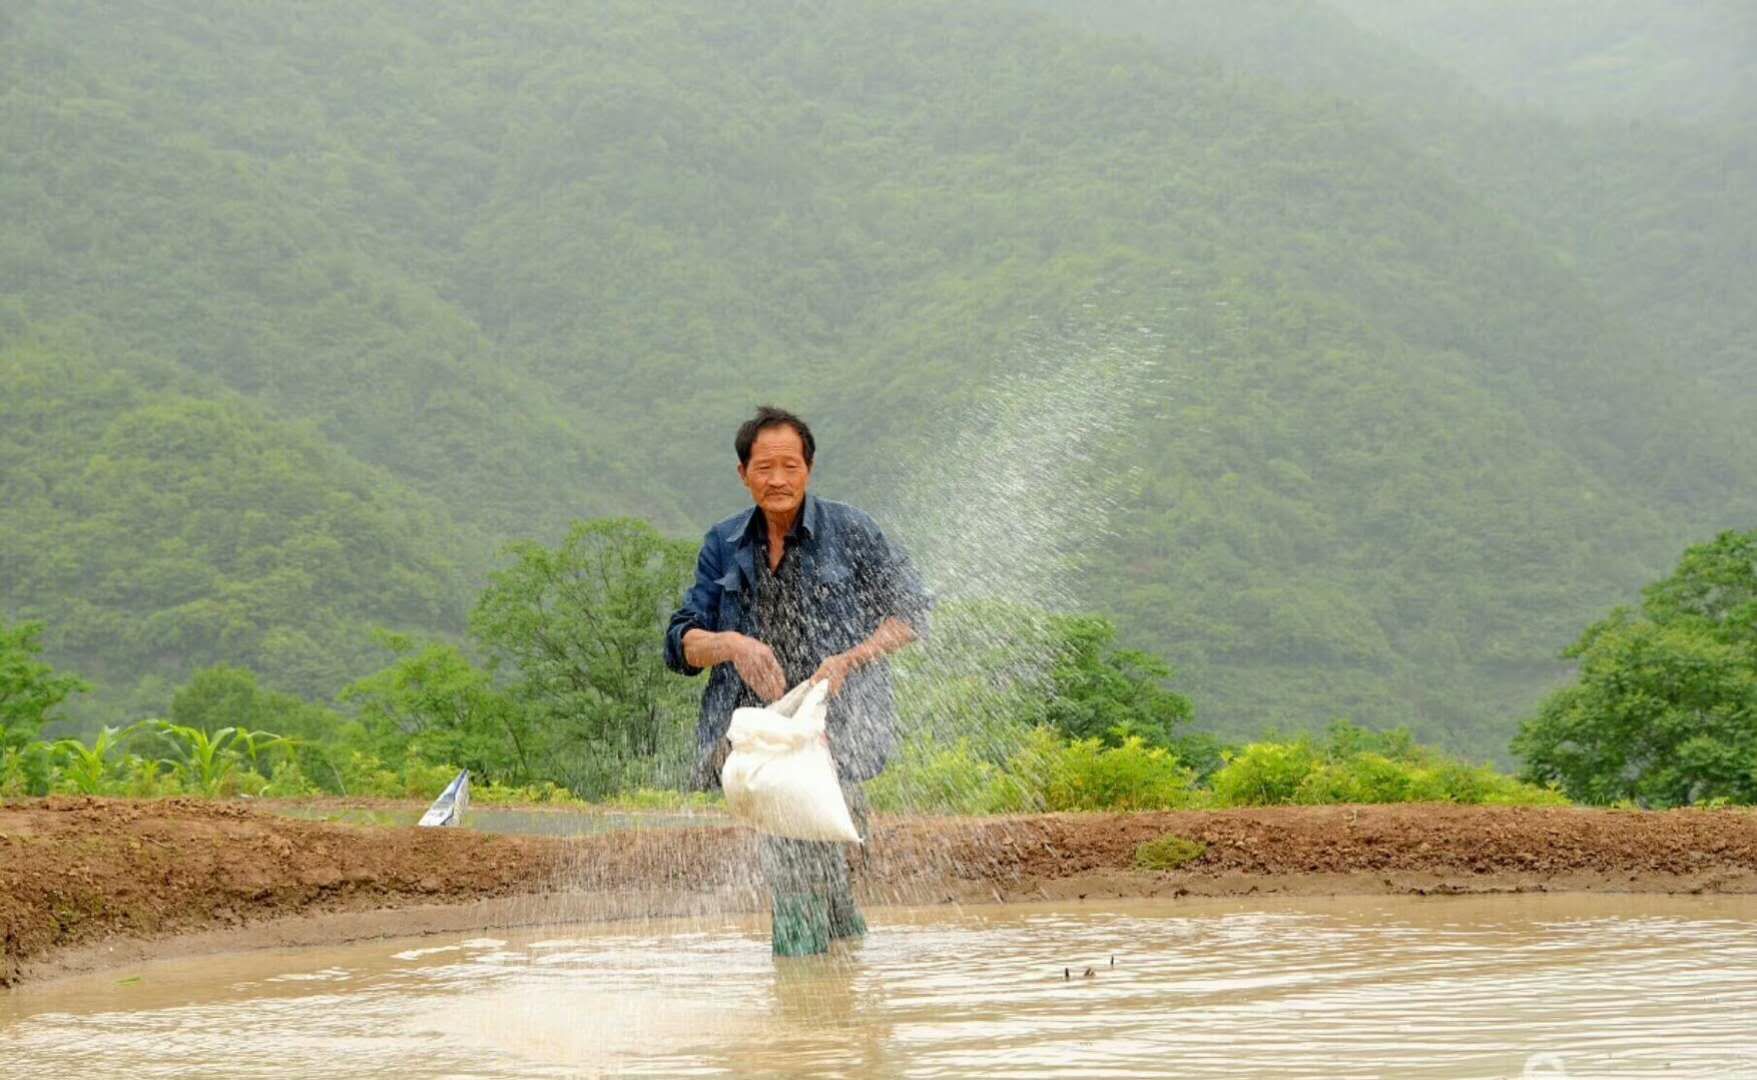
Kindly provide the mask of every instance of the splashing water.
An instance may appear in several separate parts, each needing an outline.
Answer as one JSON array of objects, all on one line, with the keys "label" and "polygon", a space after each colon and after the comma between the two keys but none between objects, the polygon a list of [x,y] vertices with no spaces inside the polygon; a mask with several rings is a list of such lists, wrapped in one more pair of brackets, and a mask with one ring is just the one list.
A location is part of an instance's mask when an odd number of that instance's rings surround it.
[{"label": "splashing water", "polygon": [[[908,754],[929,755],[937,748],[963,747],[979,762],[999,767],[1017,754],[1049,696],[1048,675],[1063,654],[1053,619],[1086,608],[1073,587],[1094,547],[1111,535],[1109,520],[1129,471],[1111,467],[1110,448],[1157,387],[1161,334],[1132,320],[1125,329],[1063,327],[1028,338],[1008,356],[1007,373],[976,401],[942,417],[929,429],[951,433],[879,514],[907,543],[937,599],[933,635],[899,659],[899,696]],[[978,771],[902,783],[893,795],[913,811],[974,803],[986,773]]]}]

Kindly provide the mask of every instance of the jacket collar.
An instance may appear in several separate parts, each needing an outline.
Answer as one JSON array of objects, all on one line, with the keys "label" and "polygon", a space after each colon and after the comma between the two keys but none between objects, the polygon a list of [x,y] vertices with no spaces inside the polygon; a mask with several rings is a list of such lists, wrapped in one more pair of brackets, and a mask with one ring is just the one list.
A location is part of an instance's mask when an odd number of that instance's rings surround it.
[{"label": "jacket collar", "polygon": [[[753,506],[747,510],[729,519],[720,532],[723,538],[741,549],[755,544],[764,523],[760,508]],[[788,535],[790,540],[802,537],[809,539],[822,539],[824,532],[825,517],[818,498],[807,492],[800,513]]]},{"label": "jacket collar", "polygon": [[[755,581],[755,550],[759,533],[765,524],[759,507],[753,506],[744,512],[729,519],[721,530],[721,537],[735,548],[734,559],[747,583]],[[800,512],[789,534],[789,540],[796,540],[802,535],[808,539],[820,540],[824,538],[826,519],[818,498],[807,492]]]}]

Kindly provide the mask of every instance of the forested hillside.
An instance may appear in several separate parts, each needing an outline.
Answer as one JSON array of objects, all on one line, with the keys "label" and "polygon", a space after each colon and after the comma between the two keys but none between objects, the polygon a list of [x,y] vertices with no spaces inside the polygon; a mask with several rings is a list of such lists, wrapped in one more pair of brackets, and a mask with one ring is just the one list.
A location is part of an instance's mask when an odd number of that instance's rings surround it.
[{"label": "forested hillside", "polygon": [[[441,0],[356,6],[41,2],[16,5],[0,28],[0,274],[1,610],[47,621],[50,657],[101,678],[113,706],[219,660],[251,664],[275,687],[322,695],[378,666],[362,645],[373,623],[426,634],[454,633],[497,540],[556,537],[570,518],[639,515],[684,538],[737,506],[729,434],[758,398],[790,402],[820,426],[820,491],[881,509],[925,552],[1023,530],[1081,549],[1065,581],[1023,581],[1017,593],[1118,614],[1128,643],[1169,656],[1202,724],[1232,732],[1313,726],[1343,714],[1476,754],[1499,753],[1583,624],[1654,576],[1684,543],[1749,519],[1757,503],[1748,403],[1750,222],[1725,210],[1756,161],[1728,150],[1731,127],[1628,129],[1600,140],[1552,116],[1511,122],[1458,78],[1317,4],[1278,22],[1260,5],[818,3]],[[1008,493],[961,522],[953,510],[1009,453],[1068,458],[1055,483]],[[1134,381],[1099,399],[1056,390],[1118,376],[1120,352]],[[969,439],[999,399],[1013,408],[995,440]],[[967,563],[942,555],[923,568],[944,589]],[[1656,236],[1702,257],[1652,259]],[[1521,160],[1517,146],[1555,131],[1554,148]],[[1019,555],[1021,578],[1052,564]]]},{"label": "forested hillside", "polygon": [[[1757,414],[1757,334],[1745,299],[1757,293],[1757,216],[1749,211],[1757,184],[1757,49],[1726,44],[1757,39],[1757,10],[1719,2],[1678,8],[1645,0],[1536,0],[1532,3],[1352,0],[1288,6],[1275,0],[1099,0],[1093,3],[1027,0],[1028,5],[1090,28],[1139,35],[1192,60],[1210,59],[1232,71],[1277,80],[1302,92],[1346,99],[1368,123],[1513,218],[1646,339],[1672,384],[1680,378],[1701,383],[1728,408],[1704,413],[1703,424],[1750,425]],[[1580,80],[1572,91],[1522,92],[1509,82],[1512,71],[1535,77],[1568,66]],[[1567,57],[1614,46],[1626,54],[1612,64]],[[1669,101],[1711,98],[1715,106],[1672,110]]]}]

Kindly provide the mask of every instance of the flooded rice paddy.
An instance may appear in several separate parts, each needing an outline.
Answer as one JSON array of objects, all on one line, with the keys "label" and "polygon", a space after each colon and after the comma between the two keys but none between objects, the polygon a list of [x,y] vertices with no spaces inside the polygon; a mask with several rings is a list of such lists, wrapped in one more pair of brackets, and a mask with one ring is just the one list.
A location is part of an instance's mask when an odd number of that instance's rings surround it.
[{"label": "flooded rice paddy", "polygon": [[0,996],[0,1077],[510,1077],[731,1075],[948,1076],[1702,1076],[1757,1075],[1757,897],[1533,896],[1102,902],[878,911],[870,938],[826,958],[780,961],[770,958],[763,920],[610,925],[443,937],[161,962],[18,989]]}]

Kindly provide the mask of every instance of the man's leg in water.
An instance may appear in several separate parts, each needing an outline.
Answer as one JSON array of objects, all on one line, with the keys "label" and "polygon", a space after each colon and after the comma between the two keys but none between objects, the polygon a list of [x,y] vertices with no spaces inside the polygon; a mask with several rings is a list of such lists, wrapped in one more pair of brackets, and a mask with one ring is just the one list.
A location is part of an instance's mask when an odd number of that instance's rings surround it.
[{"label": "man's leg in water", "polygon": [[[764,836],[760,845],[761,866],[772,893],[772,946],[776,956],[796,956],[827,952],[831,939],[863,936],[867,926],[855,905],[845,844]],[[865,795],[857,785],[845,783],[842,788],[858,833],[864,841],[870,835]]]},{"label": "man's leg in water", "polygon": [[843,781],[841,787],[857,833],[863,842],[859,845],[838,845],[837,865],[831,868],[835,874],[830,893],[829,916],[830,935],[835,938],[862,937],[866,931],[866,924],[857,907],[853,893],[854,869],[864,871],[870,842],[868,804],[862,787],[857,782]]},{"label": "man's leg in water", "polygon": [[774,954],[778,956],[798,956],[826,952],[830,941],[830,888],[836,863],[845,866],[839,846],[832,843],[763,836],[760,849],[762,868],[772,893],[772,941]]}]

